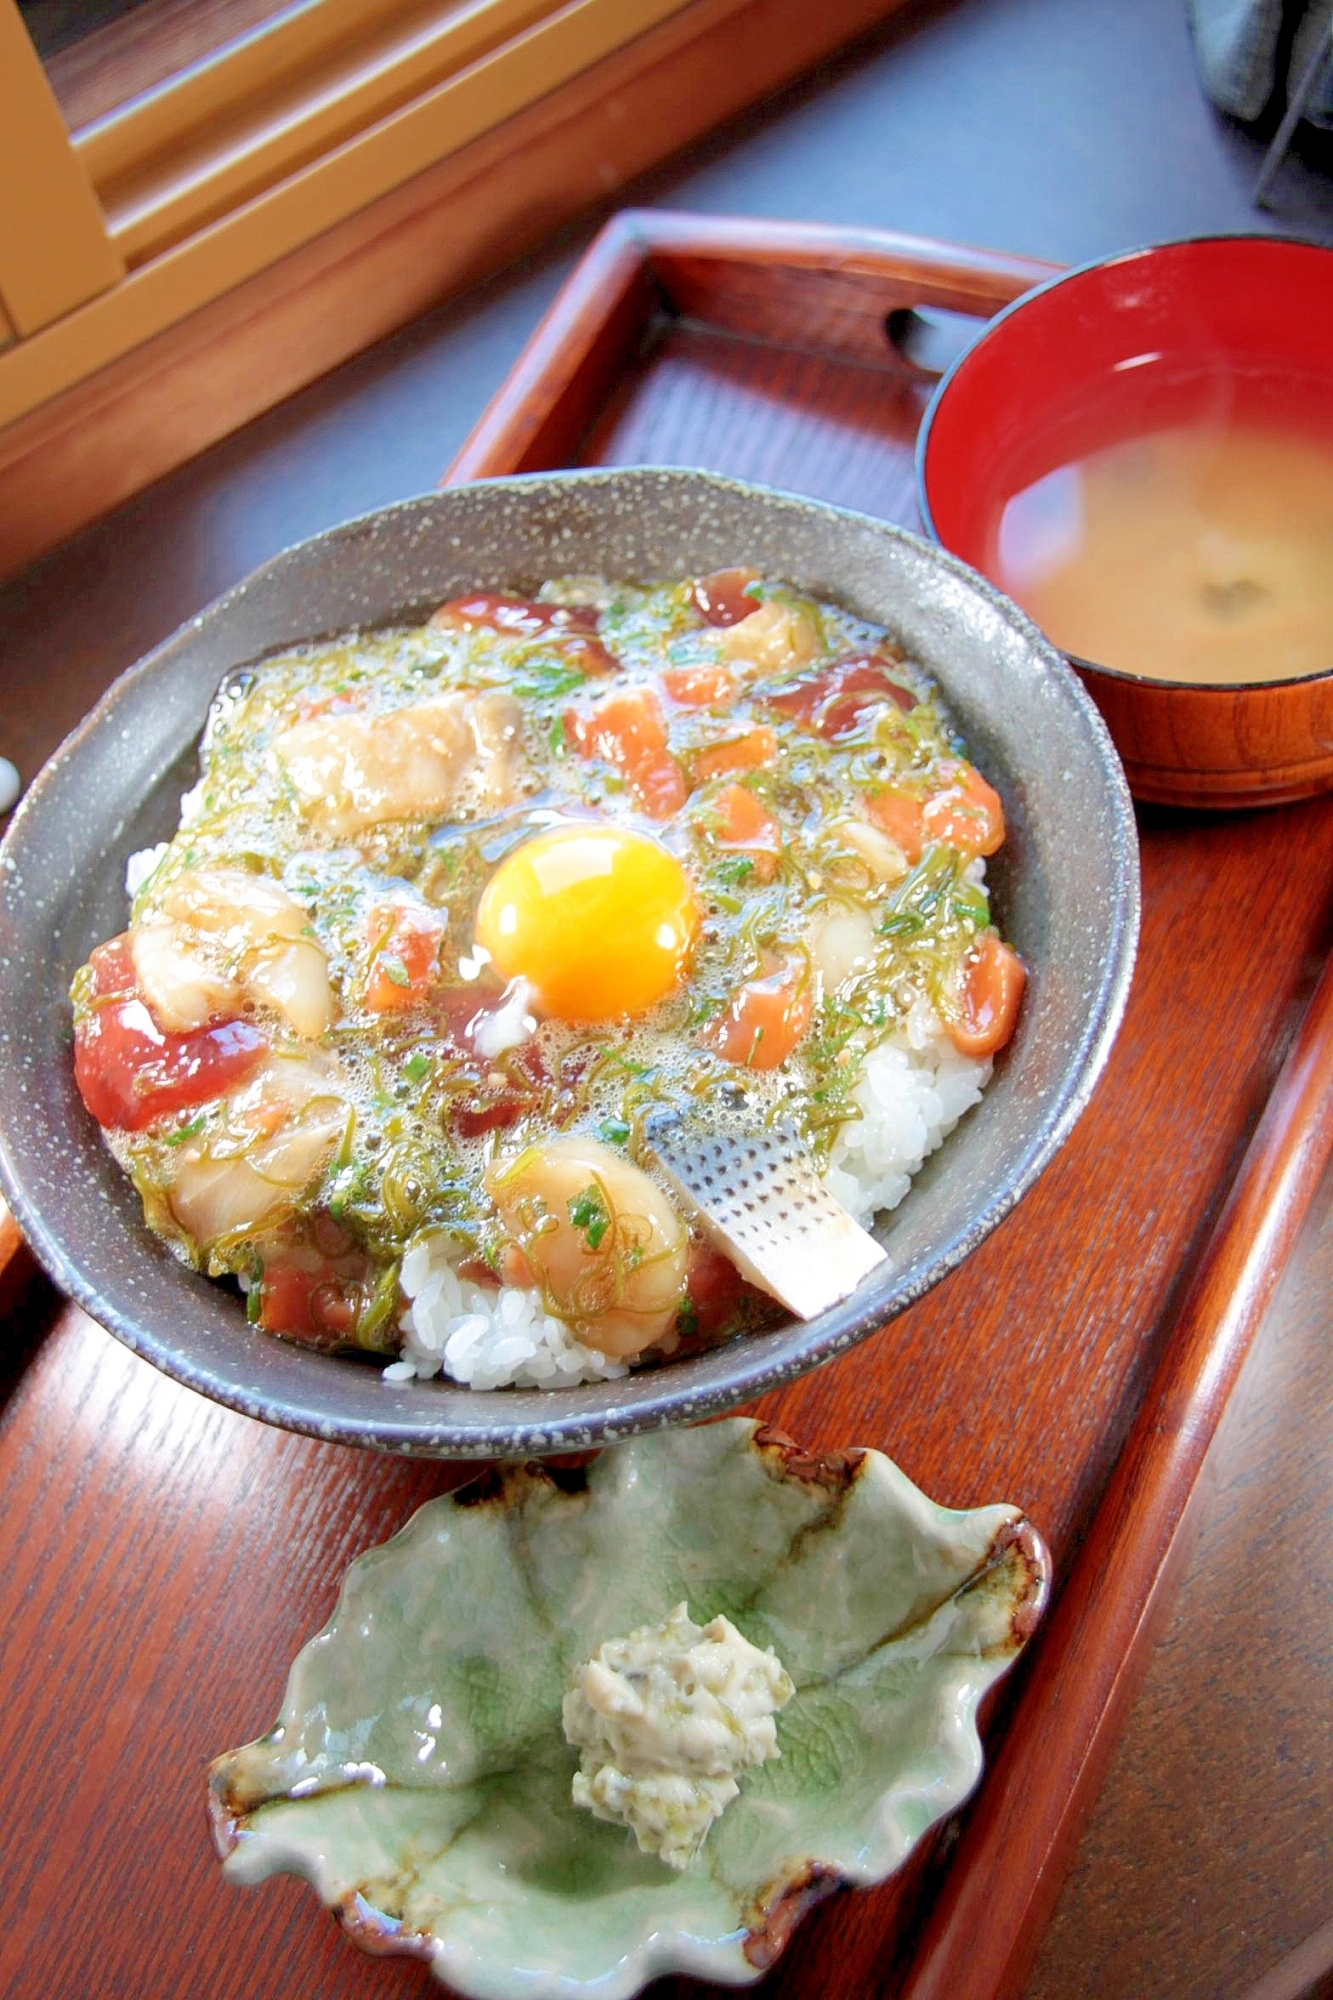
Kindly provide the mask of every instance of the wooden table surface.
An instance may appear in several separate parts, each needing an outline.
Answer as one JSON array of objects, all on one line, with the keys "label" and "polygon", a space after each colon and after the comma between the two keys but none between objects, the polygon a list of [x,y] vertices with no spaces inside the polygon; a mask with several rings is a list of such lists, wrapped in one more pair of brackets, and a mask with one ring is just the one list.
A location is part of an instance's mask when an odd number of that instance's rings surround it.
[{"label": "wooden table surface", "polygon": [[[10,1309],[0,1362],[0,1496],[26,1538],[0,1621],[6,1752],[0,1771],[9,1920],[0,1932],[0,1992],[19,1996],[385,1994],[423,1990],[419,1967],[361,1961],[295,1883],[241,1897],[217,1880],[202,1832],[199,1755],[255,1733],[276,1706],[282,1664],[328,1612],[335,1570],[441,1483],[440,1468],[391,1463],[265,1430],[169,1385],[36,1282]],[[1029,1983],[1031,1996],[1277,1996],[1312,1991],[1333,1959],[1333,1770],[1328,1753],[1333,1581],[1327,1461],[1333,1391],[1324,1357],[1333,1275],[1333,1185],[1325,1186],[1210,1457],[1193,1560]],[[640,192],[638,200],[911,228],[1069,261],[1162,234],[1256,225],[1245,200],[1262,148],[1214,120],[1198,98],[1178,6],[1166,0],[978,0],[911,8],[879,39]],[[340,517],[434,482],[568,265],[568,246],[339,372],[160,486],[0,593],[0,746],[28,775],[108,680],[173,625],[272,550]],[[1190,844],[1194,906],[1227,920],[1226,858],[1253,841],[1271,857],[1273,893],[1244,912],[1256,938],[1253,984],[1242,1012],[1279,1036],[1289,994],[1265,985],[1264,922],[1312,955],[1330,940],[1319,862],[1333,824],[1329,811],[1297,809],[1254,826],[1205,829],[1160,814],[1145,824],[1151,947],[1192,920],[1188,896],[1153,897],[1153,863]],[[802,1994],[879,1991],[888,1967],[844,1918],[836,1965],[819,1953],[820,1918],[796,1948]],[[1333,241],[1333,194],[1299,159],[1279,184],[1276,226]],[[1254,1051],[1182,1049],[1202,1088],[1233,1093],[1237,1134],[1263,1064]],[[828,476],[838,441],[836,408],[820,417],[821,466],[801,453],[781,476],[797,487]],[[988,1473],[968,1452],[971,1397],[960,1414],[960,1500]],[[1161,1250],[1138,1295],[1161,1310],[1173,1273]],[[146,1541],[126,1501],[149,1489],[162,1531]],[[1179,1176],[1219,1172],[1181,1128]],[[145,1800],[135,1778],[148,1764],[171,1775]],[[829,1372],[812,1380],[806,1404],[816,1421]],[[1160,1242],[1147,1212],[1140,1237],[1146,1264]],[[1152,1078],[1152,1038],[1140,1029],[1134,1048]],[[1069,1322],[1097,1325],[1098,1300],[1085,1300]],[[1104,1437],[1096,1458],[1103,1472],[1119,1439]],[[1133,1128],[1101,1142],[1133,1147]]]}]

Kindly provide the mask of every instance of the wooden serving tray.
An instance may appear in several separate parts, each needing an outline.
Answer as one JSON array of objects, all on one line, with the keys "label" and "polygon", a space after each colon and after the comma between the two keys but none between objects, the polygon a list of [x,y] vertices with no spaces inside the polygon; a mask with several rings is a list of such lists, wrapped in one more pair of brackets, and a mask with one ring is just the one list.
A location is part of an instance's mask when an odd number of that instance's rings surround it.
[{"label": "wooden serving tray", "polygon": [[[990,1771],[969,1813],[895,1882],[818,1915],[798,1933],[772,1984],[783,1994],[842,1993],[981,2000],[1018,1994],[1140,1676],[1185,1541],[1181,1524],[1211,1436],[1333,1146],[1333,965],[1310,990],[1324,943],[1333,859],[1333,799],[1243,819],[1141,811],[1145,920],[1135,992],[1109,1071],[1073,1139],[1017,1213],[939,1289],[850,1356],[756,1406],[806,1442],[877,1444],[935,1496],[961,1506],[999,1497],[1021,1503],[1048,1536],[1058,1564],[1055,1608],[989,1729]],[[616,216],[586,252],[441,483],[572,465],[670,462],[728,472],[859,508],[920,531],[913,472],[915,434],[934,380],[910,358],[918,308],[988,317],[1059,267],[879,232],[645,211]]]},{"label": "wooden serving tray", "polygon": [[[999,1499],[1021,1503],[1050,1539],[1059,1570],[1053,1613],[989,1723],[990,1769],[973,1808],[883,1889],[834,1897],[801,1925],[763,1990],[784,2000],[988,2000],[1018,1992],[1163,1604],[1201,1460],[1333,1140],[1333,976],[1322,973],[1333,862],[1333,796],[1244,818],[1143,813],[1144,921],[1137,984],[1107,1072],[1071,1141],[1010,1218],[934,1292],[848,1355],[753,1407],[812,1447],[866,1443],[886,1450],[935,1498],[962,1507]],[[205,1761],[271,1723],[292,1653],[328,1617],[345,1564],[474,1468],[393,1459],[272,1430],[181,1389],[47,1294],[9,1320],[0,1383],[0,1495],[7,1540],[0,1585],[9,1919],[0,1934],[0,1992],[190,1994],[197,2000],[320,1993],[322,2000],[420,2000],[426,1978],[413,1962],[364,1960],[321,1922],[306,1887],[276,1883],[243,1895],[220,1881],[202,1826]],[[989,315],[1052,267],[914,239],[659,213],[620,216],[597,238],[449,472],[450,480],[573,463],[673,462],[703,465],[821,496],[915,525],[911,450],[931,381],[900,350],[913,307]],[[26,1261],[0,1210],[0,1315],[13,1303]]]}]

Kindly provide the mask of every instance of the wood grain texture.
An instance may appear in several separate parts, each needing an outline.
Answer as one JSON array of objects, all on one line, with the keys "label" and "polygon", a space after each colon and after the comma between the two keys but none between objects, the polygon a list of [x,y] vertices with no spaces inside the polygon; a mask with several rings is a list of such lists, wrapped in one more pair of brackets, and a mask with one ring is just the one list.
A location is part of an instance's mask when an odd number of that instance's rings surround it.
[{"label": "wood grain texture", "polygon": [[[448,1473],[316,1446],[229,1416],[163,1379],[67,1307],[5,1414],[0,1440],[0,1505],[47,1521],[44,1546],[0,1575],[0,1660],[8,1715],[0,1811],[25,1818],[29,1837],[6,1848],[9,1892],[28,1915],[0,1939],[0,1991],[12,1995],[168,1992],[230,2000],[254,1982],[238,1970],[237,1909],[219,1895],[199,1785],[200,1758],[265,1726],[282,1684],[282,1657],[332,1610],[334,1575],[322,1552],[337,1550],[339,1563],[392,1530],[410,1507],[448,1483]],[[263,1945],[286,1993],[419,1992],[421,1969],[352,1965],[331,1924],[293,1924],[296,1901],[280,1892]],[[129,1883],[144,1923],[113,1923],[103,1894],[79,1894],[77,1883]],[[44,1740],[57,1744],[63,1783],[38,1782]]]},{"label": "wood grain texture", "polygon": [[[109,238],[147,289],[151,275],[217,265],[221,278],[203,296],[248,277],[505,122],[671,18],[687,0],[497,0],[487,10],[460,9],[444,0],[437,11],[412,7],[406,20],[387,19],[363,40],[336,43],[284,78],[276,49],[269,69],[244,44],[197,78],[184,78],[143,123],[131,117],[84,136],[77,148],[103,203]],[[216,84],[225,99],[225,68],[253,65],[260,76],[233,107],[211,102]],[[152,331],[177,315],[174,276],[154,297],[164,308]],[[342,0],[350,15],[371,30],[370,0]]]},{"label": "wood grain texture", "polygon": [[1333,1173],[1327,1173],[1310,1220],[1219,1426],[1191,1511],[1198,1536],[1185,1578],[1028,1983],[1026,2000],[1086,2000],[1161,1992],[1166,1981],[1173,2000],[1299,2000],[1315,1991],[1325,2000],[1333,1961],[1333,1764],[1328,1757],[1328,1715],[1333,1696],[1333,1539],[1329,1535],[1328,1438],[1333,1431],[1333,1377],[1328,1366],[1329,1301],[1333,1298]]},{"label": "wood grain texture", "polygon": [[283,0],[141,0],[130,11],[83,35],[44,60],[45,71],[68,128],[73,133],[177,73],[207,58],[214,50],[252,29],[274,13]]},{"label": "wood grain texture", "polygon": [[702,328],[923,379],[923,372],[903,357],[888,331],[889,314],[926,305],[985,318],[1058,270],[1057,266],[890,233],[630,209],[610,219],[586,252],[440,482],[445,486],[497,474],[538,471],[573,462],[603,405],[623,402],[621,379],[633,350],[656,348],[661,315],[703,322]]},{"label": "wood grain texture", "polygon": [[1038,1644],[1022,1698],[950,1869],[904,1989],[920,2000],[1006,2000],[1019,1991],[1147,1661],[1145,1642],[1172,1579],[1172,1550],[1205,1456],[1248,1349],[1285,1266],[1333,1147],[1333,965],[1327,961],[1278,1080],[1172,1326],[1169,1341],[1072,1574]]},{"label": "wood grain texture", "polygon": [[626,218],[644,243],[651,268],[677,313],[743,336],[890,367],[902,367],[902,358],[886,339],[886,318],[892,311],[924,305],[985,319],[1060,269],[1048,263],[886,231],[843,229],[793,222],[638,211]]},{"label": "wood grain texture", "polygon": [[1290,801],[1316,794],[1333,783],[1333,677],[1244,688],[1207,688],[1155,685],[1091,670],[1081,676],[1106,720],[1122,756],[1135,797],[1158,803],[1226,808]]},{"label": "wood grain texture", "polygon": [[651,358],[625,374],[582,448],[580,463],[693,465],[832,500],[917,527],[912,452],[916,431],[930,388],[909,374],[826,359],[796,350],[763,347],[705,328],[674,326],[665,333]]},{"label": "wood grain texture", "polygon": [[[11,1919],[0,1943],[0,1987],[28,1998],[81,1991],[69,1974],[96,1945],[103,1992],[163,2000],[186,1988],[194,2000],[425,1993],[425,1975],[406,1961],[364,1961],[291,1883],[238,1892],[218,1880],[203,1831],[203,1768],[210,1755],[263,1729],[276,1711],[287,1660],[330,1610],[343,1565],[455,1476],[448,1469],[388,1461],[267,1431],[165,1382],[66,1307],[19,1381],[0,1424],[0,1484],[14,1557],[0,1587],[0,1666],[11,1689],[9,1754],[0,1767],[0,1824],[35,1826],[13,1864]],[[816,1447],[866,1442],[888,1450],[925,1489],[961,1507],[1000,1498],[1022,1503],[1048,1536],[1066,1577],[1171,1335],[1183,1283],[1263,1108],[1315,956],[1327,947],[1332,800],[1243,819],[1144,816],[1144,942],[1126,1024],[1090,1110],[1039,1185],[959,1272],[868,1344],[755,1407]],[[906,375],[677,326],[631,374],[582,447],[587,458],[679,455],[893,513],[910,504],[910,445],[923,388]],[[766,1990],[790,2000],[895,1992],[915,1903],[948,1856],[870,1894],[838,1896],[802,1925]],[[110,642],[70,616],[71,667],[90,696]],[[155,1912],[151,1962],[136,1925],[105,1921],[108,1904]],[[25,652],[23,699],[41,705],[45,653]],[[54,1745],[70,1783],[52,1784]],[[96,1699],[69,1697],[92,1678]]]},{"label": "wood grain texture", "polygon": [[[595,37],[585,40],[579,0],[569,0],[557,15],[488,61],[444,82],[278,181],[199,223],[183,240],[138,265],[120,283],[0,359],[0,420],[9,426],[254,280],[405,188],[422,195],[424,177],[455,162],[477,173],[468,148],[501,135],[501,160],[524,148],[534,129],[513,121],[549,106],[562,89],[596,80],[602,90],[616,87],[598,62],[628,58],[631,81],[671,59],[678,47],[669,30],[680,27],[687,42],[703,30],[696,8],[708,8],[711,26],[745,8],[741,0],[637,0],[623,17],[598,0]],[[588,131],[565,132],[566,165],[581,164],[588,140],[610,142],[610,157],[602,150],[592,198],[603,197],[615,183],[615,106],[609,120],[585,97]],[[680,105],[668,75],[665,97],[657,100],[656,126],[688,124],[694,104]],[[550,179],[523,180],[522,215],[528,215],[561,180],[561,164],[553,159]],[[498,218],[486,209],[486,224],[493,230]],[[465,235],[477,221],[463,217]]]},{"label": "wood grain texture", "polygon": [[[326,95],[339,132],[368,124],[374,114],[406,100],[421,69],[400,94],[390,90],[367,101],[358,95],[369,80],[362,62],[404,54],[395,29],[415,29],[422,54],[434,44],[441,25],[459,35],[454,50],[460,65],[549,9],[545,0],[482,0],[481,7],[459,7],[443,0],[444,22],[428,0],[321,0],[317,8],[269,8],[268,18],[230,35],[219,33],[208,60],[179,67],[149,98],[123,107],[74,135],[76,147],[107,210],[113,236],[117,235],[115,188],[148,176],[179,174],[219,142],[235,151],[250,151],[283,100],[299,116],[299,92],[312,85]],[[199,31],[206,34],[210,7],[199,9]],[[255,181],[272,179],[255,160]],[[446,64],[424,71],[434,81]],[[311,158],[320,146],[320,138],[303,153]]]},{"label": "wood grain texture", "polygon": [[814,10],[803,0],[694,0],[694,4],[490,133],[135,349],[0,429],[0,576],[10,573],[303,386],[444,299],[515,262],[576,215],[605,203],[617,187],[778,87],[891,12],[902,0],[829,0]]}]

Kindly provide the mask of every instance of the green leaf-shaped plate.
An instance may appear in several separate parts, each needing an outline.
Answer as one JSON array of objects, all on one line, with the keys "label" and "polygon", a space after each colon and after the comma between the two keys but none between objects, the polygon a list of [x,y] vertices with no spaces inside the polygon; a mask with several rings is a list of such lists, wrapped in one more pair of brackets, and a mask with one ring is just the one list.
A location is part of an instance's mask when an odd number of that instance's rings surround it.
[{"label": "green leaf-shaped plate", "polygon": [[[1039,1537],[1014,1507],[945,1510],[874,1450],[817,1459],[746,1419],[656,1433],[609,1448],[577,1479],[521,1468],[424,1506],[394,1539],[351,1565],[332,1621],[296,1656],[279,1725],[267,1737],[217,1759],[210,1777],[215,1836],[229,1878],[247,1884],[282,1870],[305,1876],[364,1945],[419,1953],[460,1992],[484,2000],[618,2000],[668,1970],[742,1985],[770,1965],[799,1910],[839,1881],[868,1886],[895,1870],[930,1826],[964,1800],[981,1774],[977,1703],[1020,1650],[1045,1605],[1050,1563]],[[577,1754],[563,1742],[559,1707],[573,1667],[605,1638],[658,1619],[683,1598],[701,1623],[723,1611],[755,1644],[774,1646],[798,1690],[777,1721],[781,1758],[749,1773],[693,1869],[678,1875],[569,1802]]]}]

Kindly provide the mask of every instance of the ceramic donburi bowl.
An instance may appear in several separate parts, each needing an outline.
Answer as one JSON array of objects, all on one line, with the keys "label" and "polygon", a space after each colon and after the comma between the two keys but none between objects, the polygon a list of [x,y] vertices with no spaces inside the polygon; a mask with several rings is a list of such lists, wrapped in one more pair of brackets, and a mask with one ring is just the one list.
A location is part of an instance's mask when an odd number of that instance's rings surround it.
[{"label": "ceramic donburi bowl", "polygon": [[[666,1971],[747,1984],[770,1965],[803,1908],[840,1882],[868,1886],[896,1870],[925,1831],[969,1795],[982,1770],[976,1707],[1030,1635],[1046,1599],[1050,1563],[1039,1537],[1014,1506],[955,1511],[933,1504],[877,1451],[818,1458],[742,1419],[642,1438],[602,1453],[578,1487],[530,1467],[425,1505],[396,1538],[351,1565],[332,1621],[295,1659],[279,1724],[267,1737],[217,1759],[210,1778],[215,1836],[229,1878],[242,1884],[287,1871],[307,1878],[363,1945],[420,1954],[457,1991],[480,2000],[621,2000]],[[691,1870],[678,1874],[569,1800],[577,1754],[564,1743],[559,1708],[573,1668],[605,1639],[658,1619],[684,1598],[699,1621],[725,1612],[754,1644],[774,1647],[797,1687],[777,1721],[780,1759],[749,1772]]]},{"label": "ceramic donburi bowl", "polygon": [[[608,1439],[733,1408],[862,1340],[951,1270],[1010,1210],[1067,1136],[1090,1094],[1123,1012],[1138,927],[1137,847],[1128,791],[1102,722],[1068,667],[1006,599],[952,558],[884,522],[700,473],[644,469],[488,481],[420,498],[344,525],[273,558],[123,677],[34,782],[0,849],[0,1183],[46,1269],[102,1324],[175,1378],[248,1414],[321,1437],[428,1455],[515,1459],[588,1448]],[[69,981],[91,949],[126,924],[125,858],[176,829],[180,795],[197,777],[196,743],[217,684],[228,671],[296,641],[404,620],[470,588],[532,590],[544,576],[577,572],[646,579],[700,574],[744,560],[884,624],[936,678],[973,754],[1003,794],[1009,838],[988,871],[999,921],[1030,969],[1023,1014],[983,1101],[932,1159],[884,1228],[890,1259],[830,1312],[616,1380],[563,1389],[473,1390],[445,1380],[392,1384],[362,1357],[319,1353],[248,1326],[239,1295],[184,1268],[145,1227],[137,1194],[109,1157],[73,1086]]]}]

